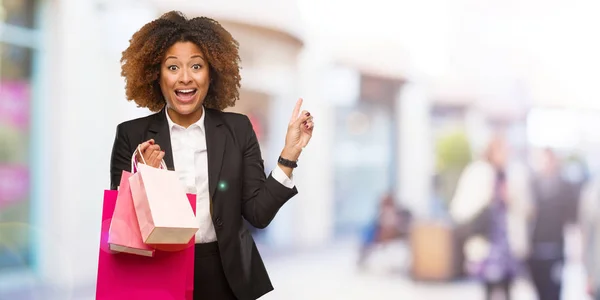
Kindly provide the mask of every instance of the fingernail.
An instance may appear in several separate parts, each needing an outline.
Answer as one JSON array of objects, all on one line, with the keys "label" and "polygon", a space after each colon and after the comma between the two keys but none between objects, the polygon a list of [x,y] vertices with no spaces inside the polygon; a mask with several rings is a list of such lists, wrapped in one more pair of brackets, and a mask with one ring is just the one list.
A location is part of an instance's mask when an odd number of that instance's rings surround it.
[{"label": "fingernail", "polygon": [[309,125],[305,125],[306,128],[309,129]]},{"label": "fingernail", "polygon": [[154,141],[152,140],[149,141],[150,144],[154,144]]},{"label": "fingernail", "polygon": [[308,112],[307,111],[306,116],[310,116],[310,113]]},{"label": "fingernail", "polygon": [[307,121],[304,121],[303,124],[306,125],[307,123]]}]

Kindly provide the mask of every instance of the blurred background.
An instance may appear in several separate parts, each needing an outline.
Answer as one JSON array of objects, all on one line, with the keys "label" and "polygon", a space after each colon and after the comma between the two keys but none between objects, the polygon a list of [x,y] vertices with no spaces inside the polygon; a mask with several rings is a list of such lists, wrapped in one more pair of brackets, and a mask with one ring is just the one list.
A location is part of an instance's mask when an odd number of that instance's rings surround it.
[{"label": "blurred background", "polygon": [[284,207],[267,230],[252,229],[276,289],[263,299],[485,299],[488,291],[500,296],[508,281],[513,299],[587,299],[600,285],[600,142],[600,90],[597,83],[600,66],[600,2],[593,0],[455,0],[385,1],[293,0],[118,0],[0,0],[0,299],[94,299],[103,190],[109,188],[109,159],[117,123],[150,113],[125,100],[119,60],[133,32],[168,10],[181,10],[190,17],[207,16],[218,20],[239,42],[243,67],[241,99],[233,110],[249,116],[255,128],[269,173],[283,145],[287,121],[297,98],[304,97],[304,107],[314,115],[317,127],[309,147],[304,152],[293,177],[300,193]]}]

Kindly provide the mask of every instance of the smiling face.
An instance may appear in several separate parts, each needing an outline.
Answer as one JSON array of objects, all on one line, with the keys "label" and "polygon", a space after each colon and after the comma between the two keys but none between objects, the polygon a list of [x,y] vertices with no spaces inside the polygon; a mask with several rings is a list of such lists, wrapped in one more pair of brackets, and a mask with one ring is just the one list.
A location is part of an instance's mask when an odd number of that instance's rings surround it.
[{"label": "smiling face", "polygon": [[210,86],[210,77],[209,66],[205,56],[197,45],[191,42],[177,42],[167,50],[166,54],[161,66],[159,84],[165,100],[166,99],[169,116],[174,122],[182,126],[187,127],[200,119],[203,110],[201,108]]}]

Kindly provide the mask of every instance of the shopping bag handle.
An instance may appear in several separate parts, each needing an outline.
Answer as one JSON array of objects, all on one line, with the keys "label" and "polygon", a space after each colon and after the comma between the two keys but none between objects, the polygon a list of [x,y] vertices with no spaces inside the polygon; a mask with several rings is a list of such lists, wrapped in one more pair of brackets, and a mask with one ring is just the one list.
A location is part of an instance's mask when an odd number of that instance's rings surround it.
[{"label": "shopping bag handle", "polygon": [[[139,153],[142,161],[145,164],[147,164],[140,150],[140,145],[138,145],[136,149],[133,153],[131,160],[131,171],[132,175],[137,169],[137,163],[136,154]],[[165,170],[168,169],[164,160],[165,159],[161,160],[160,168]]]}]

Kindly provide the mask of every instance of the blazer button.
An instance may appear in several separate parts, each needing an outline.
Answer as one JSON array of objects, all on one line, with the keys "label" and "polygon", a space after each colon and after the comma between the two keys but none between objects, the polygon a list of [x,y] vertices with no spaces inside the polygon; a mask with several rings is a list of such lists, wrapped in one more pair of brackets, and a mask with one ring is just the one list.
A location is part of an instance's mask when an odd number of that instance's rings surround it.
[{"label": "blazer button", "polygon": [[222,227],[223,225],[222,219],[219,217],[218,216],[215,220],[215,222],[218,227]]}]

